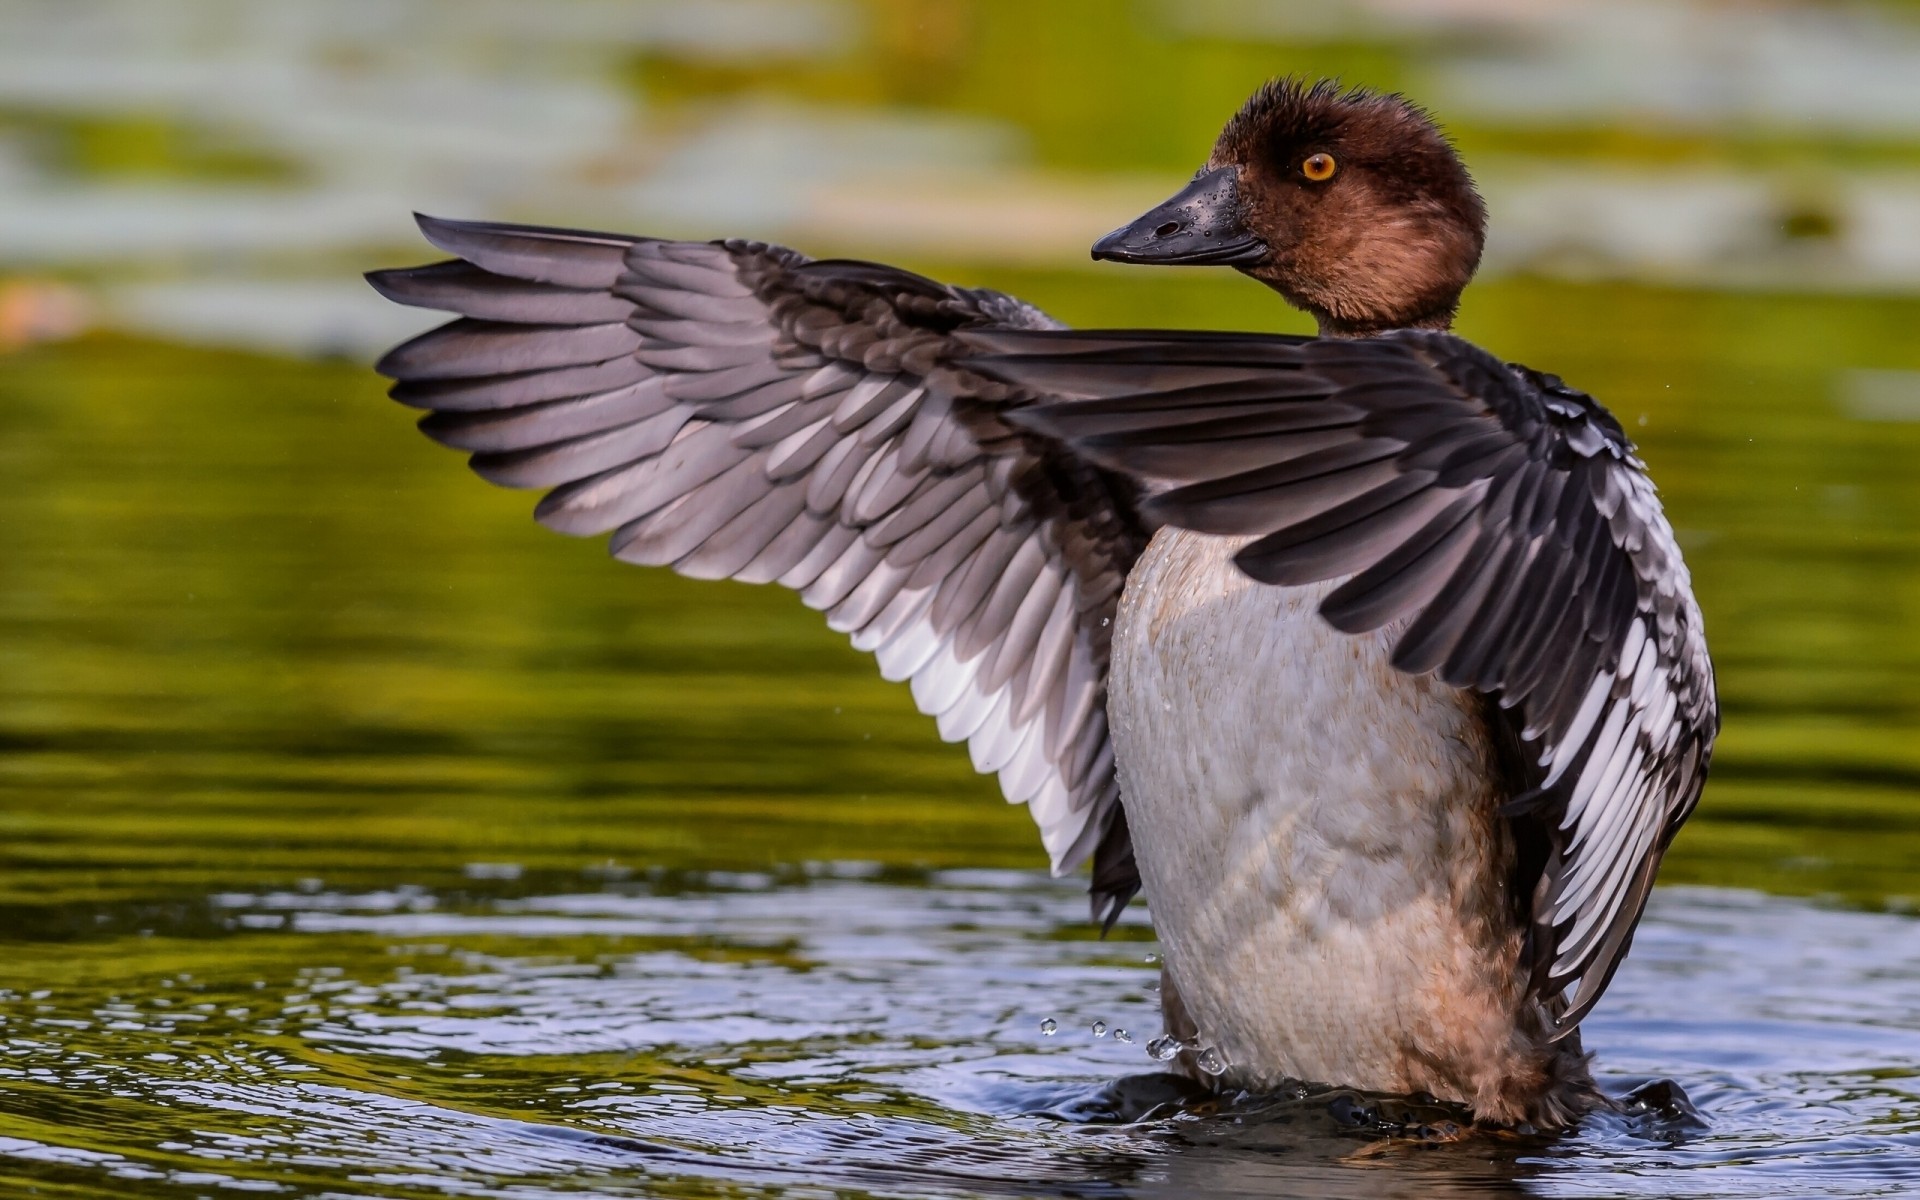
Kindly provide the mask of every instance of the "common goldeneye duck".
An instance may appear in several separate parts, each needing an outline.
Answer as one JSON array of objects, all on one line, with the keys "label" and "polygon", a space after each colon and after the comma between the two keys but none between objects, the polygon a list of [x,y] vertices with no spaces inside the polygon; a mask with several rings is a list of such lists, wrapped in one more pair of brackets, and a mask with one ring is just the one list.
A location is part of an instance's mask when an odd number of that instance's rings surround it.
[{"label": "common goldeneye duck", "polygon": [[1170,201],[1096,243],[1095,256],[1129,262],[1232,265],[1319,319],[1319,338],[1218,332],[1072,331],[1013,297],[750,241],[689,242],[421,218],[423,234],[457,260],[369,276],[393,300],[461,314],[382,359],[396,399],[429,411],[421,427],[496,484],[547,489],[536,518],[571,535],[611,533],[614,556],[699,577],[783,583],[876,660],[1037,822],[1056,874],[1091,860],[1094,919],[1107,925],[1143,885],[1162,946],[1165,1021],[1222,1087],[1310,1081],[1457,1101],[1489,1123],[1561,1127],[1599,1103],[1576,1032],[1626,951],[1665,848],[1699,797],[1718,723],[1712,673],[1687,572],[1642,463],[1605,409],[1553,377],[1504,363],[1445,331],[1482,248],[1484,210],[1457,155],[1424,112],[1398,97],[1283,81],[1263,87],[1227,125],[1202,171]]}]

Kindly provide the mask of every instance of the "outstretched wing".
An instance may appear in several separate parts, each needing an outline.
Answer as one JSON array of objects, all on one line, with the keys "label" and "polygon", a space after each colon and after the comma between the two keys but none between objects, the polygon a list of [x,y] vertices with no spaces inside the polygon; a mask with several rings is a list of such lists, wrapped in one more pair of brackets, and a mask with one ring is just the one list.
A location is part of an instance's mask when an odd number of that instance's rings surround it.
[{"label": "outstretched wing", "polygon": [[1029,805],[1057,874],[1095,856],[1095,913],[1110,921],[1138,887],[1118,798],[1104,707],[1110,624],[1127,571],[1147,541],[1131,485],[1002,420],[1014,397],[1006,385],[951,368],[958,330],[1055,327],[1043,313],[999,293],[958,289],[872,263],[814,261],[782,248],[747,242],[693,243],[421,218],[426,238],[460,260],[368,276],[392,300],[461,314],[459,319],[395,348],[379,364],[399,402],[429,410],[420,427],[438,442],[470,453],[475,471],[501,486],[550,489],[535,511],[540,522],[569,535],[610,534],[615,557],[699,577],[785,584],[876,659],[887,679],[910,680],[915,701],[949,741],[967,740],[977,770],[996,773],[1008,801]]},{"label": "outstretched wing", "polygon": [[1259,336],[992,332],[962,335],[976,348],[975,368],[1066,401],[1011,413],[1010,420],[1061,439],[1094,460],[1161,490],[1142,504],[1148,518],[1207,533],[1256,537],[1235,560],[1255,580],[1294,585],[1351,576],[1325,599],[1321,613],[1340,630],[1358,632],[1405,622],[1394,644],[1394,665],[1494,697],[1531,752],[1529,776],[1507,815],[1543,826],[1550,848],[1531,901],[1533,986],[1566,1031],[1595,1003],[1628,945],[1666,846],[1699,797],[1718,724],[1712,670],[1687,572],[1645,470],[1617,423],[1594,402],[1551,377],[1505,365],[1452,335],[1401,330],[1375,339],[1300,342]]}]

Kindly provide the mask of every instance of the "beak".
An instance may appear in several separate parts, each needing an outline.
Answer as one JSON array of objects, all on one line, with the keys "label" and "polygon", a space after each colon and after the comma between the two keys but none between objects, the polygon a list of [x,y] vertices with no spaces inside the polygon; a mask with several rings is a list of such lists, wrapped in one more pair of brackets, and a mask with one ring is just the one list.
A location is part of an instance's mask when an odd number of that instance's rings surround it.
[{"label": "beak", "polygon": [[1241,220],[1235,168],[1226,165],[1203,172],[1173,197],[1130,223],[1098,240],[1092,248],[1092,258],[1127,263],[1163,265],[1250,265],[1268,256],[1269,247],[1246,229]]}]

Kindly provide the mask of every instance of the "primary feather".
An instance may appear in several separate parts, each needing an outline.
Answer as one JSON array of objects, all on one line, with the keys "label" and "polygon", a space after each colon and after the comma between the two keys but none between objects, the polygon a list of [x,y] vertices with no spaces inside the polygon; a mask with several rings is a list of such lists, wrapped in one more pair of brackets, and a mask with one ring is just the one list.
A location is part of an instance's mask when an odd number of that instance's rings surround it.
[{"label": "primary feather", "polygon": [[1003,421],[1006,410],[1030,399],[956,364],[964,329],[1050,329],[1051,318],[1001,293],[954,288],[877,264],[814,261],[782,248],[747,242],[693,243],[422,218],[423,233],[462,260],[369,276],[390,299],[460,314],[456,320],[392,350],[379,364],[399,401],[428,410],[421,429],[440,443],[469,452],[475,472],[502,486],[549,489],[535,513],[547,526],[572,535],[609,535],[615,557],[688,575],[787,585],[878,661],[886,678],[910,681],[916,702],[948,740],[967,741],[977,769],[997,774],[1007,799],[1030,809],[1057,873],[1094,858],[1094,911],[1109,924],[1137,888],[1107,737],[1105,686],[1110,625],[1124,577],[1152,530],[1137,514],[1132,484]]}]

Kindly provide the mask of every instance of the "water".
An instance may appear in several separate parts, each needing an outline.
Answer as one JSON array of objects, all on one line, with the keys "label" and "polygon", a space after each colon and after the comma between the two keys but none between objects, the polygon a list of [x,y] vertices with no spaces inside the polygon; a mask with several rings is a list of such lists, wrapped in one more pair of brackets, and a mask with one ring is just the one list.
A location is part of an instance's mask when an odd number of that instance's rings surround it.
[{"label": "water", "polygon": [[[1681,1080],[1709,1117],[1704,1131],[1603,1119],[1573,1137],[1488,1139],[1421,1149],[1380,1143],[1338,1123],[1323,1102],[1257,1103],[1115,1125],[1110,1082],[1154,1068],[1144,1051],[1092,1033],[1108,1017],[1154,1026],[1153,972],[1139,962],[1137,920],[1108,944],[1086,938],[1076,891],[1032,871],[874,872],[824,865],[790,873],[610,881],[556,873],[464,888],[230,893],[149,920],[146,937],[20,946],[11,957],[0,1063],[0,1176],[11,1184],[163,1196],[243,1190],[388,1196],[705,1195],[722,1185],[747,1196],[832,1188],[879,1196],[962,1195],[1902,1195],[1920,1183],[1920,929],[1910,920],[1700,888],[1663,891],[1607,1006],[1587,1027],[1614,1090],[1663,1074]],[[1036,1010],[1062,1013],[1061,1033],[1048,1038],[1030,1017]]]},{"label": "water", "polygon": [[[67,1197],[330,1196],[1897,1196],[1920,1182],[1920,358],[1910,20],[1891,7],[1814,20],[1802,9],[1612,5],[1545,21],[1504,5],[1144,5],[1086,54],[1105,7],[570,3],[528,20],[510,5],[344,4],[105,3],[89,10],[23,1],[0,12],[0,959],[0,1193]],[[1290,68],[1407,86],[1447,113],[1488,189],[1499,241],[1461,316],[1466,335],[1594,391],[1641,442],[1687,550],[1716,655],[1727,726],[1702,808],[1677,842],[1633,953],[1586,1035],[1611,1090],[1676,1079],[1707,1122],[1605,1117],[1566,1137],[1384,1143],[1348,1095],[1199,1102],[1166,1083],[1151,930],[1138,904],[1105,942],[1088,929],[1078,881],[1048,881],[1029,821],[793,596],[624,568],[530,523],[531,498],[483,488],[381,396],[365,358],[417,318],[371,298],[356,271],[421,258],[408,208],[698,234],[754,232],[1009,289],[1078,324],[1301,328],[1260,289],[1226,276],[1089,267],[1083,246],[1169,189],[1253,79]],[[1525,114],[1491,79],[1529,79]],[[1710,86],[1678,87],[1694,45]]]},{"label": "water", "polygon": [[[1609,1087],[1673,1077],[1707,1114],[1704,1132],[1601,1121],[1570,1137],[1383,1150],[1316,1101],[1113,1121],[1178,1098],[1137,1080],[1161,1064],[1112,1028],[1158,1033],[1150,931],[1138,906],[1106,943],[1092,937],[1076,881],[1046,881],[1031,830],[889,685],[787,594],[625,569],[528,523],[525,498],[489,492],[413,432],[362,369],[101,337],[15,353],[0,376],[0,680],[1,1191],[197,1197],[267,1187],[289,1195],[1188,1195],[1894,1195],[1920,1184],[1920,924],[1911,915],[1920,814],[1914,800],[1916,426],[1887,413],[1920,353],[1893,333],[1920,320],[1915,301],[1740,296],[1517,282],[1482,288],[1468,316],[1483,340],[1595,387],[1638,429],[1688,543],[1718,655],[1729,728],[1705,803],[1674,849],[1663,888],[1615,989],[1587,1027]],[[1157,292],[1091,295],[1071,276],[1031,273],[1008,281],[1064,311],[1156,302]],[[1871,366],[1877,407],[1855,415],[1856,371]]]}]

